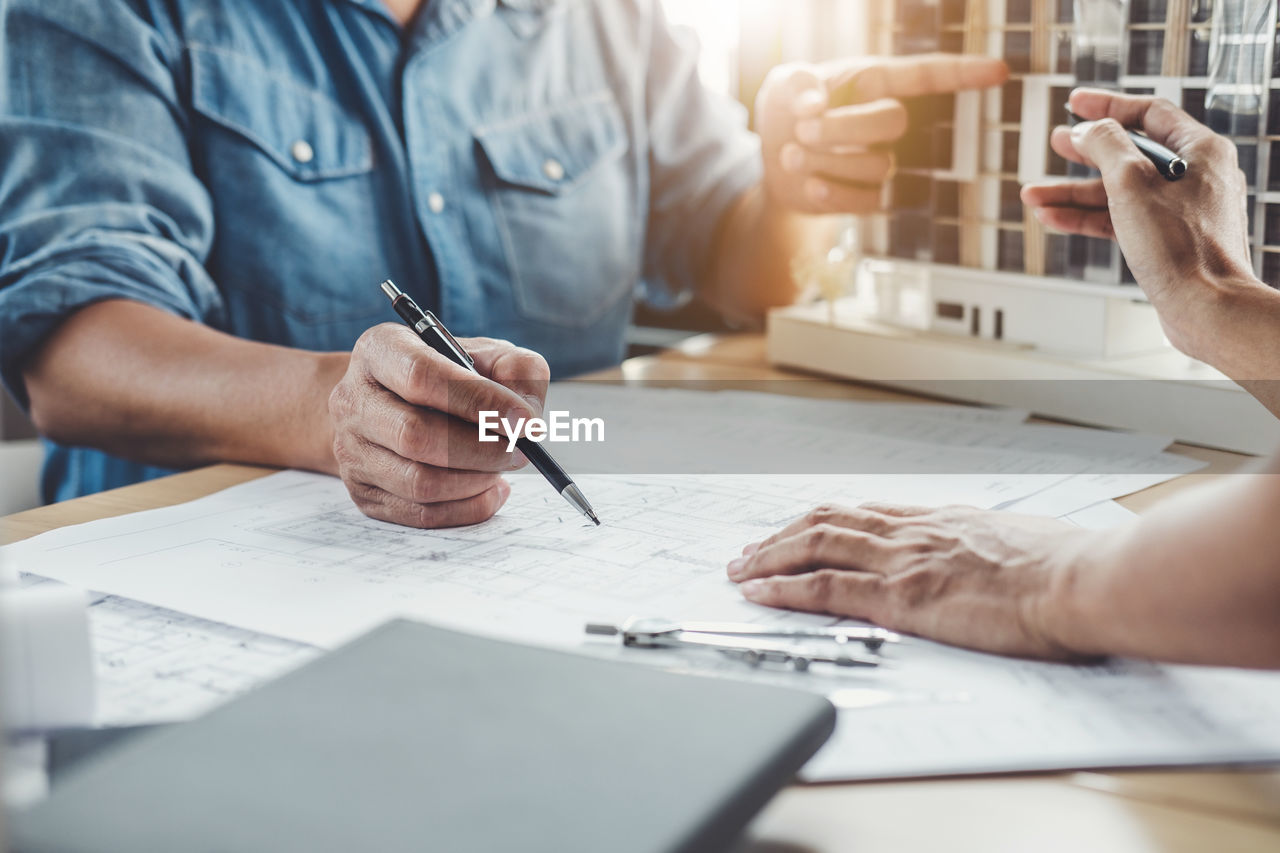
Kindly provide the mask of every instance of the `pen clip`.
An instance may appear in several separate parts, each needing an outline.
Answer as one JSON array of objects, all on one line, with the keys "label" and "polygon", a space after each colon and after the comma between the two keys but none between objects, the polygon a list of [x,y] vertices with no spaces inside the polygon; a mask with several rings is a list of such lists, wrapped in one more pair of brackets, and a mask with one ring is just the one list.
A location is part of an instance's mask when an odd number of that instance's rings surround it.
[{"label": "pen clip", "polygon": [[430,310],[424,310],[423,313],[427,321],[429,326],[437,330],[447,341],[449,345],[454,351],[467,365],[474,366],[474,358],[466,351],[437,317]]}]

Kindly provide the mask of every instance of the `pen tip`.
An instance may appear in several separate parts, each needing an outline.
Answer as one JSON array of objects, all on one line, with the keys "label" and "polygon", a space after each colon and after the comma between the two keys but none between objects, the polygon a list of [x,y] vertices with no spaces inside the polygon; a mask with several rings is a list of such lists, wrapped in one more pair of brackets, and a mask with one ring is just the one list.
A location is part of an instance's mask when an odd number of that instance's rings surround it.
[{"label": "pen tip", "polygon": [[383,292],[393,301],[398,297],[402,295],[402,293],[392,280],[388,279],[381,282],[380,286]]}]

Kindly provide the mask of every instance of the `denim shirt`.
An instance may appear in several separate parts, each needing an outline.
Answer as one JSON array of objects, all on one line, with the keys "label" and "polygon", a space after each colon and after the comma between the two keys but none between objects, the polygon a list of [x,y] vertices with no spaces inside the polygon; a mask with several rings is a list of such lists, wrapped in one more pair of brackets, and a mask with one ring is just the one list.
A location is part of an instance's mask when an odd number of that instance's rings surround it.
[{"label": "denim shirt", "polygon": [[[393,318],[377,283],[386,276],[440,315],[456,334],[499,336],[543,353],[557,378],[617,363],[635,297],[670,303],[685,297],[709,269],[718,223],[737,197],[760,180],[759,148],[736,104],[708,93],[697,80],[695,51],[670,30],[653,0],[429,0],[410,27],[400,28],[378,0],[0,0],[4,74],[0,87],[0,371],[7,389],[25,405],[20,366],[70,312],[96,301],[121,298],[143,302],[240,337],[311,350],[348,350],[364,329]],[[51,447],[45,474],[45,497],[60,500],[165,472],[82,448]]]}]

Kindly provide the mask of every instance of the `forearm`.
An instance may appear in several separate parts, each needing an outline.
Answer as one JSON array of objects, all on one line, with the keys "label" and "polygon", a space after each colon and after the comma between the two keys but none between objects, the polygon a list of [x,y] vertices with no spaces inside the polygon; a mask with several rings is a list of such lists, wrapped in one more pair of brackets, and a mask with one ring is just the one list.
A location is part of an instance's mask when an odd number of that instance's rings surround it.
[{"label": "forearm", "polygon": [[798,291],[791,272],[792,259],[800,255],[824,255],[834,242],[837,219],[833,217],[808,216],[790,211],[770,199],[762,185],[743,193],[720,226],[711,280],[704,286],[703,295],[712,306],[731,319],[739,321],[758,321],[768,308],[790,304],[795,301]]},{"label": "forearm", "polygon": [[1280,668],[1280,523],[1280,460],[1273,460],[1263,473],[1233,475],[1227,480],[1165,504],[1132,525],[1094,537],[1061,567],[1049,597],[1046,620],[1052,634],[1064,647],[1086,654],[1110,654],[1198,663]]},{"label": "forearm", "polygon": [[1241,285],[1221,287],[1201,317],[1205,330],[1198,357],[1225,373],[1253,395],[1276,416],[1280,418],[1280,292],[1254,280]]},{"label": "forearm", "polygon": [[341,378],[348,362],[347,353],[315,353],[242,340],[140,303],[116,300],[93,304],[73,314],[51,337],[24,370],[33,419],[42,433],[61,443],[88,446],[140,462],[179,467],[226,461],[265,464],[333,472],[332,432],[327,411],[328,393]]}]

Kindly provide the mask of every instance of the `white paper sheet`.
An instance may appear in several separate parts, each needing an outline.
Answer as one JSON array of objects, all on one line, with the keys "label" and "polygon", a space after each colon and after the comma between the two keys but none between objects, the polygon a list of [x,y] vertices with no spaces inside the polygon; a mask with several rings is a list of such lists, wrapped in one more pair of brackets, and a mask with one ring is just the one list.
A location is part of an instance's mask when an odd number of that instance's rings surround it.
[{"label": "white paper sheet", "polygon": [[[816,503],[872,500],[1028,508],[1092,527],[1121,523],[1130,515],[1109,499],[1198,467],[1199,463],[1159,452],[1167,438],[1020,424],[1026,413],[782,398],[741,393],[590,388],[553,390],[552,404],[589,418],[600,405],[613,412],[605,445],[555,448],[566,469],[623,471],[576,478],[606,523],[599,530],[585,524],[537,475],[515,475],[511,500],[494,520],[473,528],[423,532],[370,521],[355,509],[337,480],[296,472],[281,473],[189,504],[64,529],[3,549],[27,570],[114,595],[95,607],[95,633],[104,637],[105,720],[124,722],[164,709],[186,715],[398,614],[516,640],[545,643],[649,665],[783,684],[827,693],[841,709],[838,734],[804,772],[811,779],[866,778],[1060,767],[1252,760],[1280,756],[1280,737],[1269,723],[1280,709],[1276,676],[1115,662],[1105,667],[1075,667],[1004,660],[909,638],[878,671],[796,673],[748,669],[718,656],[636,650],[582,638],[582,623],[640,615],[795,624],[831,624],[830,618],[768,610],[745,602],[724,576],[724,565],[746,543],[766,536]],[[779,451],[812,466],[836,450],[844,467],[910,473],[816,476],[693,474],[718,468],[680,439],[693,427],[720,456]],[[668,474],[637,473],[625,467],[666,445],[678,448]],[[185,642],[191,668],[172,678]],[[668,424],[654,413],[681,411]],[[634,454],[617,466],[620,445]]]},{"label": "white paper sheet", "polygon": [[[367,520],[351,507],[339,482],[289,471],[186,505],[69,528],[13,546],[22,564],[74,583],[157,602],[170,608],[328,647],[392,615],[403,614],[493,635],[559,645],[638,662],[824,691],[842,708],[837,734],[803,773],[809,779],[866,778],[1084,766],[1152,765],[1280,759],[1280,676],[1117,661],[1102,667],[1078,667],[1007,660],[910,639],[890,652],[890,667],[857,673],[751,671],[717,657],[631,650],[582,640],[581,623],[639,614],[826,625],[820,616],[781,613],[747,604],[723,577],[723,564],[743,543],[773,530],[821,494],[857,501],[868,487],[908,501],[928,484],[897,477],[898,485],[844,479],[725,477],[586,478],[582,484],[608,523],[601,530],[584,526],[537,477],[515,477],[512,502],[495,521],[473,528],[433,532],[409,530]],[[987,480],[985,491],[968,482],[970,502],[998,501],[1009,484]],[[1108,524],[1124,519],[1122,510],[1093,506],[1081,513]]]},{"label": "white paper sheet", "polygon": [[495,519],[475,527],[436,531],[413,530],[367,519],[352,505],[342,484],[331,477],[286,471],[188,504],[66,528],[9,546],[4,551],[44,577],[307,643],[331,647],[395,615],[416,616],[519,636],[532,632],[553,643],[576,639],[582,617],[621,618],[638,611],[756,619],[765,611],[741,601],[724,575],[724,565],[748,542],[760,539],[823,499],[855,504],[870,499],[992,505],[1016,497],[1054,477],[928,477],[594,476],[577,479],[606,524],[598,529],[586,524],[536,473],[512,476],[512,498]]},{"label": "white paper sheet", "polygon": [[[95,594],[90,602],[89,619],[94,654],[97,695],[95,725],[132,725],[190,719],[313,658],[320,650],[313,646],[215,622],[117,596]],[[1134,514],[1112,501],[1101,502],[1064,518],[1089,528],[1110,527],[1132,518]],[[28,573],[21,580],[26,587],[54,582]]]},{"label": "white paper sheet", "polygon": [[[121,597],[97,594],[91,596],[88,613],[93,652],[97,699],[93,726],[120,726],[179,721],[192,718],[257,685],[278,676],[315,657],[321,651],[313,646],[211,621]],[[22,579],[26,587],[51,587],[57,582],[27,574]]]}]

